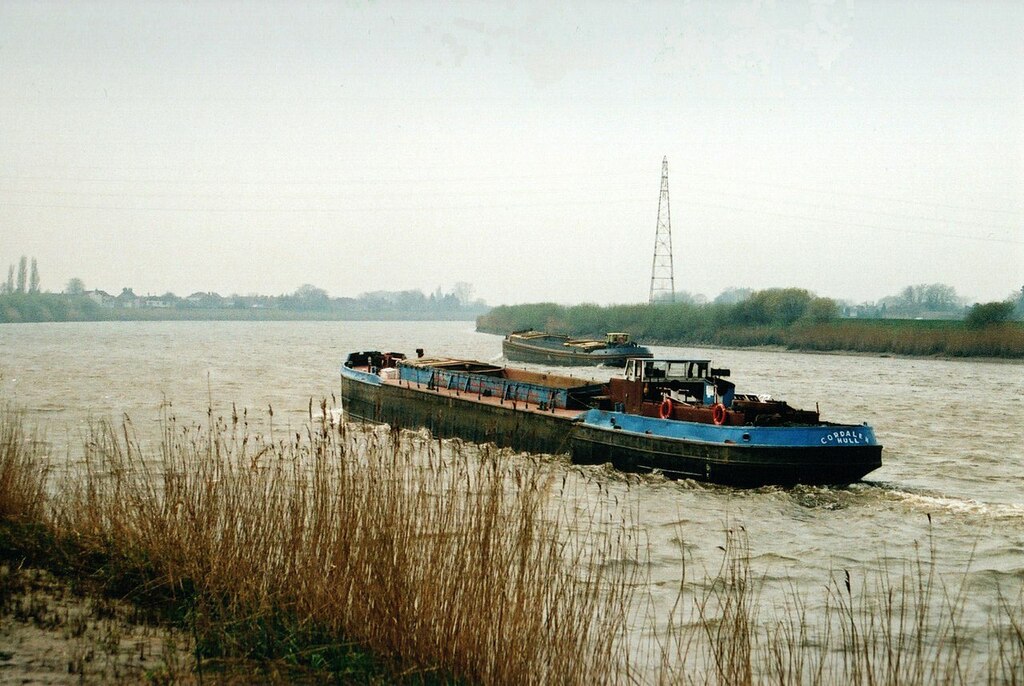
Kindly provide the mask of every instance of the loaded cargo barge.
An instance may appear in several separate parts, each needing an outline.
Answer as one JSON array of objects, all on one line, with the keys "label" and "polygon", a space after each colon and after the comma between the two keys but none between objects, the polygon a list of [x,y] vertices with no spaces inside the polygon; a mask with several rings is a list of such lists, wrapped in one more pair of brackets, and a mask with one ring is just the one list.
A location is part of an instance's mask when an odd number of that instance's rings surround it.
[{"label": "loaded cargo barge", "polygon": [[481,362],[443,358],[408,359],[401,353],[374,352],[351,353],[341,371],[341,390],[343,411],[347,418],[391,425],[402,428],[428,428],[436,438],[458,438],[479,443],[491,443],[526,452],[558,454],[570,451],[568,437],[574,420],[589,408],[601,406],[600,394],[606,390],[604,384],[579,378],[497,366]]},{"label": "loaded cargo barge", "polygon": [[739,486],[810,484],[846,484],[857,480],[881,465],[881,449],[870,426],[822,421],[817,411],[798,410],[781,401],[737,392],[727,370],[712,368],[708,360],[628,359],[623,375],[604,382],[449,358],[406,358],[402,353],[369,352],[350,353],[341,371],[343,412],[348,419],[389,424],[399,428],[426,428],[439,438],[456,438],[537,453],[569,453],[577,463],[606,463],[627,471],[659,471],[668,476]]},{"label": "loaded cargo barge", "polygon": [[510,360],[540,364],[563,365],[598,365],[623,367],[629,358],[651,358],[652,354],[648,349],[631,340],[629,334],[624,332],[612,332],[606,334],[604,340],[575,338],[531,330],[512,332],[503,339],[503,355]]}]

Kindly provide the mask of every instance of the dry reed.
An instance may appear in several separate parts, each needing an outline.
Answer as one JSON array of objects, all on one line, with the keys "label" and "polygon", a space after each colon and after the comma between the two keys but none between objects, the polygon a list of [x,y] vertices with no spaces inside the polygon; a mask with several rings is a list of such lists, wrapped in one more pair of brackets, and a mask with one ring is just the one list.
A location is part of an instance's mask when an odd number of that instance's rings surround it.
[{"label": "dry reed", "polygon": [[288,660],[297,664],[332,667],[343,662],[353,644],[369,651],[397,673],[489,683],[602,683],[617,674],[615,646],[624,631],[622,612],[608,612],[609,603],[621,605],[630,574],[611,572],[600,563],[613,539],[602,545],[583,545],[565,532],[586,530],[590,523],[565,519],[572,514],[559,506],[557,477],[537,462],[509,461],[509,453],[381,431],[338,431],[325,421],[273,443],[248,434],[243,417],[213,421],[209,427],[183,426],[166,417],[159,458],[145,453],[130,424],[96,426],[86,444],[84,466],[64,483],[52,504],[51,525],[64,541],[73,541],[79,572],[103,575],[108,589],[138,598],[159,598],[185,615],[197,641],[197,656]]},{"label": "dry reed", "polygon": [[12,524],[30,524],[42,521],[45,501],[45,487],[48,469],[40,449],[41,443],[37,436],[26,434],[22,413],[9,409],[0,411],[0,520]]},{"label": "dry reed", "polygon": [[[200,670],[217,660],[255,660],[257,664],[286,664],[333,674],[339,679],[503,683],[908,684],[1024,683],[1024,590],[1001,593],[986,636],[964,628],[962,612],[970,590],[966,577],[950,587],[937,572],[933,550],[892,574],[882,562],[872,574],[835,573],[821,598],[791,591],[781,607],[769,607],[750,562],[749,544],[741,527],[728,527],[719,569],[688,579],[683,557],[676,606],[668,610],[644,600],[648,550],[632,504],[611,505],[599,475],[580,487],[564,465],[494,449],[383,429],[336,427],[312,416],[308,429],[272,441],[249,433],[245,413],[186,427],[167,416],[156,448],[144,448],[130,422],[95,427],[85,445],[83,463],[46,496],[45,461],[35,442],[26,438],[20,415],[8,412],[0,424],[0,509],[5,559],[36,551],[36,563],[102,581],[105,592],[128,597],[188,629]],[[11,526],[36,525],[37,541],[10,538]],[[653,651],[637,646],[653,636]]]}]

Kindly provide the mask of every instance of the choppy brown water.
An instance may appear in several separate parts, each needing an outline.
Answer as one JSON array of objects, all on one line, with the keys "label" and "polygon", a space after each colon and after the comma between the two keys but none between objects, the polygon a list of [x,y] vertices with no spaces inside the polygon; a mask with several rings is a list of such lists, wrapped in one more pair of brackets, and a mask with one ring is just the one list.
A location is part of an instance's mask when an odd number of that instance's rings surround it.
[{"label": "choppy brown water", "polygon": [[[1024,365],[983,362],[906,359],[752,351],[655,348],[656,354],[708,357],[730,370],[741,390],[771,394],[802,407],[817,404],[828,420],[871,423],[885,448],[882,468],[849,488],[814,488],[739,490],[648,477],[637,480],[595,468],[590,477],[606,480],[603,492],[632,502],[650,545],[654,602],[673,602],[682,547],[697,567],[714,567],[726,527],[743,527],[748,533],[756,573],[764,580],[818,595],[834,570],[866,570],[883,561],[911,561],[933,539],[945,575],[966,575],[973,589],[999,589],[1014,598],[1024,583]],[[469,322],[120,322],[11,325],[0,326],[0,398],[28,413],[29,423],[43,428],[56,459],[78,445],[91,420],[130,416],[140,431],[159,421],[161,404],[169,400],[179,418],[203,420],[209,407],[221,417],[244,407],[255,424],[268,423],[268,407],[274,407],[274,428],[302,427],[310,401],[337,394],[340,363],[351,350],[385,349],[409,352],[420,346],[432,353],[492,360],[501,358],[500,337],[476,333]],[[983,625],[990,609],[984,600],[965,608],[966,619]],[[579,375],[606,376],[610,372],[578,370]]]}]

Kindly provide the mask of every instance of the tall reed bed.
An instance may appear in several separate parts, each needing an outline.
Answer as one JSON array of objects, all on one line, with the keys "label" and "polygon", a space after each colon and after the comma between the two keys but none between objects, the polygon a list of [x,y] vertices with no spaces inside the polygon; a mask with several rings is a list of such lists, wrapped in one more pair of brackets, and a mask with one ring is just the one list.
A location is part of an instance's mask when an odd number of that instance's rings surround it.
[{"label": "tall reed bed", "polygon": [[[130,424],[97,426],[85,444],[84,465],[57,489],[46,513],[25,513],[43,520],[61,542],[60,554],[78,575],[101,576],[108,590],[171,609],[192,628],[199,657],[270,659],[338,671],[348,670],[353,646],[374,655],[391,674],[490,683],[601,683],[613,680],[618,671],[616,646],[625,629],[623,607],[632,584],[629,572],[613,571],[599,563],[621,539],[583,536],[594,525],[557,503],[557,475],[536,462],[509,460],[508,453],[380,431],[339,431],[323,420],[274,443],[248,433],[243,415],[201,426],[182,426],[168,416],[157,456],[143,449]],[[30,460],[12,459],[9,471],[19,474]],[[22,502],[12,488],[11,509]],[[7,442],[17,454],[18,436]]]},{"label": "tall reed bed", "polygon": [[190,632],[199,670],[220,659],[297,666],[347,680],[490,683],[899,684],[1024,684],[1024,583],[996,595],[987,632],[971,629],[962,614],[971,589],[966,576],[951,581],[938,574],[932,546],[895,568],[881,560],[874,570],[841,570],[823,581],[821,595],[791,589],[773,596],[750,562],[750,546],[740,526],[727,528],[719,567],[692,576],[682,558],[674,607],[653,606],[639,502],[648,484],[611,491],[606,473],[583,475],[563,463],[385,429],[337,426],[312,417],[307,429],[267,438],[249,433],[245,413],[201,426],[180,424],[168,416],[157,441],[139,441],[130,422],[96,426],[83,447],[83,461],[63,479],[47,483],[45,456],[16,413],[0,417],[0,527],[4,559],[24,559],[59,570],[72,580],[98,579],[104,592],[126,597]]},{"label": "tall reed bed", "polygon": [[43,518],[45,502],[46,464],[39,449],[40,444],[37,437],[26,432],[23,416],[10,408],[0,411],[0,520],[10,524],[28,524],[40,522]]},{"label": "tall reed bed", "polygon": [[955,357],[985,357],[1024,358],[1024,329],[1017,323],[1008,323],[973,329],[964,326],[962,322],[925,322],[898,320],[855,321],[848,320],[827,324],[797,325],[782,333],[782,344],[794,349],[815,350],[843,350],[911,355],[941,355]]}]

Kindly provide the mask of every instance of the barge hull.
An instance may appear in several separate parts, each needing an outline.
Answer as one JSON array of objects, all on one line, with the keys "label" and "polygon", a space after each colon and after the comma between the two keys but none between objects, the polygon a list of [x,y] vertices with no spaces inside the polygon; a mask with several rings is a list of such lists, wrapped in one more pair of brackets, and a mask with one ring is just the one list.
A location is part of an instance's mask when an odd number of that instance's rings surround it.
[{"label": "barge hull", "polygon": [[580,353],[569,351],[563,351],[540,347],[529,347],[505,342],[503,346],[503,354],[509,360],[539,364],[546,364],[570,366],[589,365],[600,365],[624,367],[628,357],[643,357],[644,355],[634,352],[619,354]]},{"label": "barge hull", "polygon": [[573,417],[524,408],[524,403],[488,404],[477,402],[475,395],[461,396],[445,392],[385,383],[369,384],[343,375],[341,380],[343,413],[347,419],[373,423],[387,424],[398,428],[413,429],[426,428],[436,438],[458,438],[475,443],[490,443],[524,452],[563,454],[569,451],[568,439]]}]

